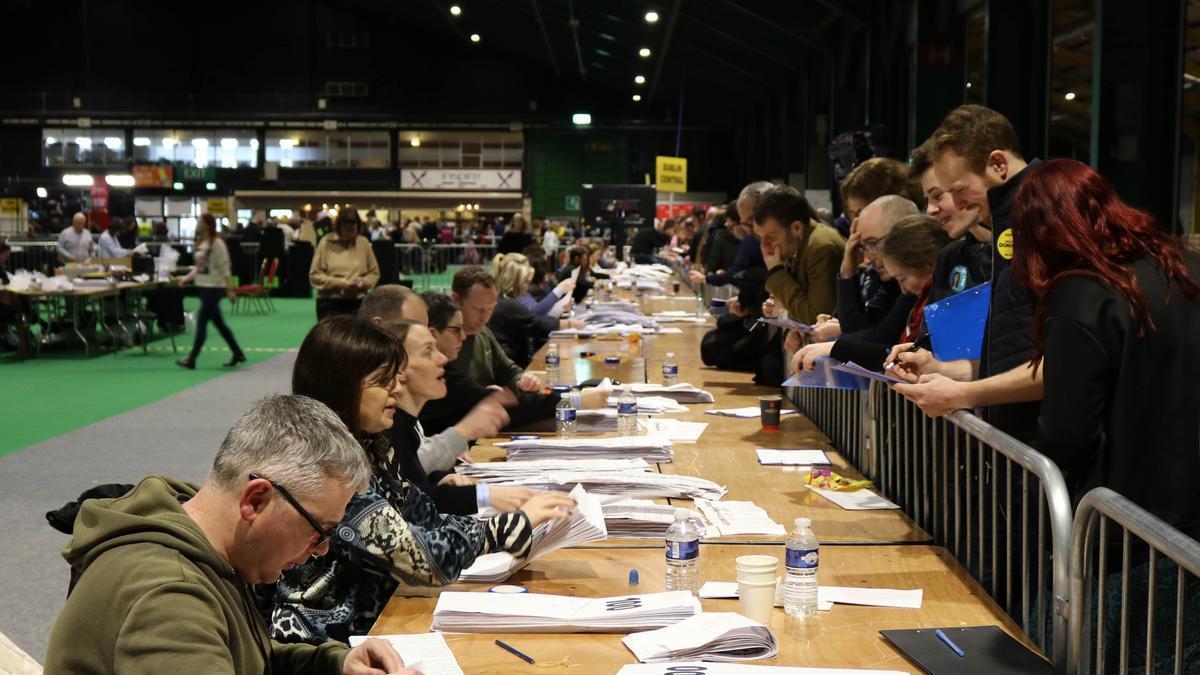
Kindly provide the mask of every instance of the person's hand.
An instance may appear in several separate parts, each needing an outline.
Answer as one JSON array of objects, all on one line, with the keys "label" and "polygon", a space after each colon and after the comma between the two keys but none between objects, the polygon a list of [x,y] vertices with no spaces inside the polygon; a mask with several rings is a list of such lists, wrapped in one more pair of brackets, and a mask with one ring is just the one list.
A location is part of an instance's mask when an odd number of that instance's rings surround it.
[{"label": "person's hand", "polygon": [[536,392],[542,390],[542,384],[540,380],[537,376],[530,373],[525,373],[520,376],[516,383],[518,390],[525,392]]},{"label": "person's hand", "polygon": [[936,373],[936,360],[930,351],[923,349],[909,351],[914,343],[909,342],[896,345],[892,348],[884,362],[886,368],[887,364],[894,364],[886,371],[894,376],[916,383],[921,375],[932,374]]},{"label": "person's hand", "polygon": [[830,321],[834,321],[838,320],[831,314],[819,313],[816,317],[816,324],[824,323]]},{"label": "person's hand", "polygon": [[483,399],[470,410],[454,427],[463,437],[469,441],[495,436],[509,422],[510,418],[503,405],[492,396],[488,396]]},{"label": "person's hand", "polygon": [[835,343],[829,342],[813,343],[806,346],[801,349],[793,355],[790,365],[790,371],[798,374],[804,371],[812,371],[818,358],[829,356]]},{"label": "person's hand", "polygon": [[367,640],[350,650],[345,659],[342,670],[343,675],[422,675],[417,671],[404,667],[403,661],[390,643],[381,639],[373,638]]},{"label": "person's hand", "polygon": [[582,330],[588,325],[583,320],[577,319],[567,319],[563,320],[560,320],[560,327],[563,329],[571,329]]},{"label": "person's hand", "polygon": [[475,485],[475,483],[471,478],[454,473],[448,473],[443,478],[438,481],[437,485],[461,486],[459,487]]},{"label": "person's hand", "polygon": [[589,410],[594,409],[606,408],[608,399],[612,394],[614,390],[610,387],[592,387],[581,390],[581,397],[580,408]]},{"label": "person's hand", "polygon": [[694,286],[697,286],[705,283],[706,277],[704,273],[697,270],[689,270],[688,275],[689,282]]},{"label": "person's hand", "polygon": [[850,231],[844,251],[841,266],[839,272],[840,278],[850,278],[854,276],[862,260],[861,241],[861,235],[858,229],[858,220],[856,217],[851,224]]},{"label": "person's hand", "polygon": [[487,389],[492,390],[493,393],[489,394],[488,399],[500,405],[505,408],[513,407],[517,405],[518,401],[514,393],[508,389],[497,385],[490,385]]},{"label": "person's hand", "polygon": [[180,288],[186,287],[189,281],[189,277],[185,276],[180,278],[178,284]]},{"label": "person's hand", "polygon": [[765,243],[761,245],[761,250],[764,260],[765,267],[769,271],[782,263],[782,248],[776,245],[769,245]]},{"label": "person's hand", "polygon": [[804,335],[802,332],[794,330],[789,330],[787,333],[784,344],[785,348],[788,352],[796,352],[804,346]]},{"label": "person's hand", "polygon": [[354,287],[361,289],[365,286],[365,281],[363,278],[355,276],[353,280]]},{"label": "person's hand", "polygon": [[558,283],[553,292],[558,297],[564,297],[572,292],[576,285],[576,279],[569,276],[568,278]]},{"label": "person's hand", "polygon": [[489,490],[490,506],[501,512],[511,512],[519,509],[537,493],[531,489],[523,487],[490,486]]},{"label": "person's hand", "polygon": [[831,340],[840,336],[842,333],[839,320],[833,319],[832,320],[821,322],[815,325],[810,335],[813,342],[823,342]]},{"label": "person's hand", "polygon": [[956,411],[973,407],[969,395],[969,384],[957,381],[939,374],[927,374],[921,376],[916,384],[895,384],[890,386],[918,406],[926,414],[931,417],[944,416]]},{"label": "person's hand", "polygon": [[742,317],[746,316],[748,312],[743,308],[737,298],[732,298],[727,301],[726,306],[730,313],[736,316]]},{"label": "person's hand", "polygon": [[531,525],[535,527],[545,521],[565,518],[569,516],[570,510],[574,508],[576,502],[568,494],[560,492],[549,492],[535,495],[524,503],[521,509],[529,518]]},{"label": "person's hand", "polygon": [[763,316],[770,318],[776,318],[781,314],[782,310],[776,298],[772,294],[764,302],[761,309]]},{"label": "person's hand", "polygon": [[234,290],[230,288],[231,289],[227,289],[226,294],[228,301],[232,303],[236,301],[237,295]]}]

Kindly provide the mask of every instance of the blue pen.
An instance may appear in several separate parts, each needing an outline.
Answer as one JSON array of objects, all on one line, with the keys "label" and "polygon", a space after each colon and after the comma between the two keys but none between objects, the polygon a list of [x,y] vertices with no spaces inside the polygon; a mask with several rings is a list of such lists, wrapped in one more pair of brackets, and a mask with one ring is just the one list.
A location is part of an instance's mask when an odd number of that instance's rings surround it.
[{"label": "blue pen", "polygon": [[958,645],[953,642],[949,636],[938,627],[935,631],[936,636],[960,657],[965,657],[965,653]]}]

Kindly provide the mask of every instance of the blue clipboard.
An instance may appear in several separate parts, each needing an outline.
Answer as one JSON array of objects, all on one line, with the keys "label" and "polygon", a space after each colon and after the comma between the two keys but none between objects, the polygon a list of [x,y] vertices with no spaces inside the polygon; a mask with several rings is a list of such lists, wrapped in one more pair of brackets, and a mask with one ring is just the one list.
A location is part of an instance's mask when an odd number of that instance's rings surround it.
[{"label": "blue clipboard", "polygon": [[924,308],[925,323],[931,337],[934,357],[941,361],[981,358],[983,338],[990,311],[991,283],[987,282],[968,289]]},{"label": "blue clipboard", "polygon": [[822,357],[816,361],[813,372],[805,371],[798,375],[794,374],[782,383],[782,387],[806,387],[862,391],[868,389],[869,381],[864,377],[838,370],[834,367],[842,364],[838,361],[829,357]]}]

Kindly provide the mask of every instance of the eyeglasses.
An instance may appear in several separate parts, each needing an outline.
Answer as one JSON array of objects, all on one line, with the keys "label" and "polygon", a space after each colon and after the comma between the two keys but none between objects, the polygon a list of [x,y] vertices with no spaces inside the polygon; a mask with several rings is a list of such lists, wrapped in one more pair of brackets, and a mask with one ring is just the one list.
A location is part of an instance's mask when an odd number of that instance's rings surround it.
[{"label": "eyeglasses", "polygon": [[251,480],[256,480],[261,479],[266,480],[282,495],[311,526],[316,532],[318,539],[313,546],[318,548],[326,543],[334,536],[335,532],[333,528],[326,530],[319,523],[284,487],[272,480],[263,476],[253,473],[248,475]]},{"label": "eyeglasses", "polygon": [[459,325],[448,325],[441,330],[448,331],[456,335],[462,335],[463,331],[463,327],[460,323]]}]

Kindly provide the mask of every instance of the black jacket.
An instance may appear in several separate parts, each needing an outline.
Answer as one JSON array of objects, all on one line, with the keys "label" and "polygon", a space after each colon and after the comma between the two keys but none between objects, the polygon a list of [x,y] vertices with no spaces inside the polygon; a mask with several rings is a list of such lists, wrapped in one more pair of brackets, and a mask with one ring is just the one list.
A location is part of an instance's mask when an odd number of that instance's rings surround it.
[{"label": "black jacket", "polygon": [[534,353],[545,343],[551,332],[559,327],[559,320],[554,317],[538,315],[516,299],[501,296],[488,324],[506,353],[513,362],[522,367],[528,367]]},{"label": "black jacket", "polygon": [[880,279],[877,271],[870,267],[861,269],[854,277],[846,279],[839,276],[836,280],[837,288],[837,305],[836,312],[843,334],[852,333],[875,328],[881,323],[891,310],[901,292],[899,285],[893,280],[885,282]]},{"label": "black jacket", "polygon": [[419,461],[418,451],[422,440],[417,430],[417,419],[402,410],[397,409],[394,416],[393,425],[389,432],[389,438],[395,453],[396,461],[402,477],[415,485],[432,499],[440,512],[458,515],[473,515],[477,512],[476,487],[470,486],[437,485],[438,481],[445,476],[448,472],[436,472],[428,475]]},{"label": "black jacket", "polygon": [[[1200,537],[1200,400],[1194,384],[1200,379],[1200,353],[1195,346],[1195,336],[1200,335],[1200,303],[1188,299],[1177,286],[1168,287],[1165,275],[1151,260],[1140,260],[1132,265],[1155,327],[1141,336],[1122,295],[1096,279],[1074,276],[1063,281],[1048,295],[1045,325],[1045,389],[1035,446],[1061,466],[1075,500],[1092,487],[1105,486],[1117,491],[1195,539]],[[1184,257],[1192,280],[1200,279],[1200,256],[1188,254]]]},{"label": "black jacket", "polygon": [[670,238],[653,227],[648,226],[639,229],[633,237],[631,243],[631,254],[652,254],[657,253],[658,249],[666,245],[670,242]]},{"label": "black jacket", "polygon": [[[445,379],[448,392],[446,397],[426,403],[419,416],[425,434],[434,435],[456,424],[472,410],[480,401],[492,392],[474,381],[451,362],[445,366]],[[507,409],[510,418],[509,429],[525,429],[534,423],[553,418],[556,405],[559,401],[558,397],[540,393],[514,392],[518,401],[518,406]]]},{"label": "black jacket", "polygon": [[852,361],[865,368],[878,371],[883,371],[884,360],[892,347],[899,342],[900,338],[908,324],[908,319],[917,300],[916,294],[906,293],[901,295],[895,300],[886,316],[875,327],[854,333],[844,334],[835,342],[831,352],[831,357],[843,361]]},{"label": "black jacket", "polygon": [[531,235],[526,233],[515,233],[507,230],[500,239],[497,245],[497,253],[520,253],[530,246],[533,245],[534,241]]},{"label": "black jacket", "polygon": [[968,234],[959,240],[952,242],[939,252],[935,266],[929,302],[936,302],[983,283],[990,280],[992,263],[992,248],[990,244],[981,242]]},{"label": "black jacket", "polygon": [[[992,246],[991,303],[980,370],[981,379],[1006,372],[1028,361],[1032,355],[1034,344],[1032,324],[1037,299],[1029,288],[1016,284],[1012,276],[1011,258],[1013,254],[1011,221],[1012,201],[1022,182],[1041,161],[1034,158],[1027,167],[1004,184],[987,190],[992,222],[993,242]],[[990,407],[987,412],[988,421],[998,428],[1026,443],[1031,441],[1037,426],[1038,403],[1023,403]]]}]

